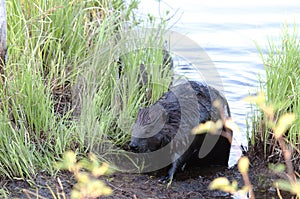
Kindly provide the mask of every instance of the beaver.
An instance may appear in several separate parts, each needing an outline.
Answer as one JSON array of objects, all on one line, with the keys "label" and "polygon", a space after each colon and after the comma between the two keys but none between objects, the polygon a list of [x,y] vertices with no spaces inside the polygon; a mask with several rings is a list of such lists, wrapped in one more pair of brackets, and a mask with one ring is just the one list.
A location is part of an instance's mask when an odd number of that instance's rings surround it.
[{"label": "beaver", "polygon": [[[145,108],[140,108],[132,130],[130,146],[131,150],[137,153],[148,153],[159,150],[164,151],[160,155],[170,159],[170,168],[167,176],[163,176],[159,181],[166,182],[171,180],[178,169],[183,169],[187,164],[200,166],[209,165],[219,165],[228,166],[228,162],[231,144],[232,135],[232,131],[224,125],[226,119],[231,118],[229,107],[226,99],[218,90],[202,82],[188,81],[177,85],[171,86],[167,92],[156,102],[152,105]],[[191,133],[192,129],[200,124],[209,121],[217,121],[219,120],[223,121],[223,127],[214,134],[207,133],[194,135]],[[212,104],[217,100],[219,104],[218,108]],[[155,159],[152,163],[155,164]]]}]

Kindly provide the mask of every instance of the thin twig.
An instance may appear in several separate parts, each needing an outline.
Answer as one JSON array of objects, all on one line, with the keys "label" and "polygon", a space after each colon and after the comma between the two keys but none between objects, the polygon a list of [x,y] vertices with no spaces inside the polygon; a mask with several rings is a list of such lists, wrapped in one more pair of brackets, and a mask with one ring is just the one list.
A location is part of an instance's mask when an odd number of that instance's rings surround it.
[{"label": "thin twig", "polygon": [[61,190],[60,193],[63,197],[63,199],[66,199],[67,198],[65,193],[64,188],[61,181],[59,177],[58,176],[57,181]]},{"label": "thin twig", "polygon": [[277,194],[280,199],[283,199],[281,195],[280,190],[277,185],[276,188]]},{"label": "thin twig", "polygon": [[243,175],[242,176],[245,184],[249,189],[249,193],[250,197],[248,198],[252,199],[255,199],[255,197],[251,183],[249,179],[248,173],[246,172],[241,174]]},{"label": "thin twig", "polygon": [[288,176],[290,181],[292,182],[296,182],[296,177],[294,173],[294,170],[293,165],[291,159],[291,152],[287,147],[285,142],[282,136],[280,136],[277,140],[279,144],[279,145],[282,150],[283,157],[285,161],[287,173]]},{"label": "thin twig", "polygon": [[41,196],[38,194],[33,192],[26,189],[23,189],[23,191],[27,197],[28,199],[32,198],[29,196],[32,195],[36,197],[36,198],[43,199],[48,199],[45,197]]}]

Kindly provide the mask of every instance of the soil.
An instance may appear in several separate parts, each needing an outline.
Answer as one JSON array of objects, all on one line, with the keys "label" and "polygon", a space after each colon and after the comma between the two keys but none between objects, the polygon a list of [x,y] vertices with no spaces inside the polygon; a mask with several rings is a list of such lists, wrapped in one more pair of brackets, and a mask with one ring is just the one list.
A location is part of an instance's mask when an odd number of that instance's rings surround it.
[{"label": "soil", "polygon": [[[218,167],[210,168],[194,168],[188,169],[183,172],[177,174],[170,187],[165,184],[158,183],[159,178],[166,172],[163,170],[155,173],[147,174],[138,174],[115,172],[108,176],[102,176],[102,180],[113,189],[113,194],[110,196],[100,198],[111,199],[127,198],[134,199],[151,199],[163,199],[168,198],[181,199],[192,198],[196,199],[209,198],[246,198],[244,197],[237,197],[221,191],[215,191],[209,190],[208,186],[212,180],[218,177],[227,177],[230,181],[235,180],[239,183],[239,187],[243,187],[243,180],[241,175],[238,171],[237,166],[230,168],[222,168]],[[5,187],[8,191],[10,193],[9,198],[54,198],[47,186],[49,185],[59,199],[58,194],[63,192],[66,194],[66,198],[69,198],[72,187],[75,183],[73,176],[69,173],[61,173],[57,175],[62,185],[60,187],[57,179],[42,173],[37,176],[33,185],[31,185],[27,182],[19,180],[10,181],[8,180],[4,180],[0,182],[0,187]],[[276,191],[272,186],[272,182],[279,177],[267,169],[267,163],[259,159],[252,157],[249,175],[251,182],[253,186],[256,198],[279,198]],[[291,198],[291,196],[286,193],[281,193],[282,198]],[[59,188],[63,187],[63,191]],[[63,198],[61,194],[60,198]]]}]

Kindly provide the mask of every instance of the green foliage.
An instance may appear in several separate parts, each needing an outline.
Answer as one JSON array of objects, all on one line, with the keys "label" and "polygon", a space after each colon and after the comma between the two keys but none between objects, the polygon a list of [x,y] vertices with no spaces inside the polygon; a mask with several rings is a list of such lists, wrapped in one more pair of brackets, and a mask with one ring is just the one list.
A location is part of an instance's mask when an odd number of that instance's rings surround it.
[{"label": "green foliage", "polygon": [[255,103],[260,109],[263,113],[266,119],[266,124],[267,122],[268,126],[272,131],[273,134],[274,132],[275,139],[280,139],[278,138],[283,137],[285,132],[288,131],[295,121],[296,117],[294,113],[285,113],[275,120],[275,116],[273,105],[266,105],[266,102],[265,97],[263,93],[261,93],[257,96],[253,96],[245,98],[245,100],[251,103]]},{"label": "green foliage", "polygon": [[[300,69],[300,41],[299,39],[296,25],[294,25],[294,29],[291,31],[287,26],[282,29],[282,34],[279,42],[269,40],[266,54],[260,50],[263,61],[266,71],[266,82],[261,84],[262,89],[266,90],[266,102],[267,104],[271,103],[273,106],[275,119],[279,118],[282,115],[289,112],[293,112],[296,116],[300,116],[300,83],[299,79]],[[297,147],[300,142],[299,130],[300,128],[300,120],[296,118],[288,133],[287,140]],[[268,133],[266,129],[262,129],[264,142],[267,142]],[[258,113],[256,120],[260,121],[261,117]]]},{"label": "green foliage", "polygon": [[[298,199],[300,196],[300,180],[291,180],[293,179],[288,180],[278,179],[280,180],[276,180],[273,184],[273,186],[280,189],[281,190],[287,191],[291,193],[292,194],[297,195]],[[274,165],[275,164],[270,164],[269,167],[273,172],[281,173],[285,171],[286,168],[284,164],[280,164]]]},{"label": "green foliage", "polygon": [[[281,165],[271,166],[271,169],[277,172],[281,172],[285,170],[289,180],[280,180],[275,182],[273,185],[280,189],[291,192],[299,197],[299,183],[295,177],[293,163],[296,165],[299,160],[299,152],[300,136],[299,132],[300,126],[300,122],[299,118],[300,112],[300,84],[299,80],[300,68],[300,41],[299,39],[296,24],[291,32],[287,25],[283,28],[281,37],[279,42],[273,41],[268,41],[267,51],[265,54],[260,50],[263,61],[266,71],[266,82],[260,85],[261,89],[266,91],[266,98],[262,96],[251,98],[251,102],[259,106],[260,111],[253,110],[254,115],[253,120],[253,130],[251,142],[253,145],[261,141],[264,148],[265,157],[273,155],[272,153],[275,147],[279,146],[285,161],[285,168]],[[288,146],[292,146],[295,150],[291,150]]]},{"label": "green foliage", "polygon": [[276,182],[274,184],[275,187],[277,187],[282,190],[287,191],[295,195],[297,195],[298,199],[300,196],[300,180],[296,181],[297,182],[293,182],[286,180],[276,180]]},{"label": "green foliage", "polygon": [[269,169],[273,171],[274,172],[280,173],[285,171],[285,165],[283,164],[269,164]]},{"label": "green foliage", "polygon": [[[171,81],[171,76],[169,71],[170,67],[163,65],[164,53],[163,47],[164,41],[162,37],[163,29],[147,28],[142,28],[142,30],[130,29],[118,34],[119,41],[116,43],[109,38],[105,41],[99,40],[96,46],[90,51],[100,53],[91,57],[88,70],[84,71],[81,77],[84,81],[78,83],[84,85],[85,90],[82,91],[82,111],[80,119],[80,127],[79,136],[82,143],[86,143],[87,149],[107,152],[107,147],[118,146],[123,146],[129,141],[130,132],[139,108],[152,103],[158,99],[168,88]],[[106,148],[103,149],[104,144]]]},{"label": "green foliage", "polygon": [[277,172],[281,172],[286,170],[286,174],[289,180],[277,180],[273,185],[282,190],[288,191],[293,194],[300,196],[299,187],[299,180],[297,180],[295,174],[294,169],[292,164],[291,155],[292,152],[288,149],[286,142],[284,138],[285,134],[293,124],[295,121],[295,114],[291,113],[285,113],[281,115],[278,119],[274,120],[275,116],[274,110],[272,105],[266,105],[266,100],[264,94],[260,93],[258,96],[250,97],[246,98],[246,100],[257,105],[264,114],[266,121],[265,121],[268,125],[274,135],[274,137],[279,144],[279,146],[282,151],[282,155],[285,161],[285,166],[281,164],[277,165],[271,165],[269,166],[272,170]]},{"label": "green foliage", "polygon": [[[162,29],[137,33],[137,35],[128,34],[135,28],[134,24],[138,23],[134,17],[133,10],[138,6],[138,0],[133,0],[127,3],[122,0],[65,1],[61,0],[49,1],[27,1],[7,0],[8,45],[8,59],[5,69],[5,83],[0,85],[0,176],[27,178],[33,178],[40,170],[45,169],[51,174],[55,174],[57,169],[53,167],[53,163],[64,151],[71,149],[83,152],[104,146],[113,144],[124,145],[128,140],[131,126],[139,107],[155,101],[167,88],[170,79],[169,70],[162,66]],[[140,66],[143,62],[149,81],[144,85],[140,85]],[[122,76],[118,77],[119,67],[117,61],[120,57],[123,62],[123,69]],[[72,103],[79,98],[79,115],[74,114],[76,108]],[[105,148],[105,153],[111,153],[110,148]],[[146,99],[146,92],[150,97]]]},{"label": "green foliage", "polygon": [[6,199],[4,198],[9,198],[9,191],[5,188],[0,188],[0,197]]},{"label": "green foliage", "polygon": [[[64,87],[67,81],[74,75],[72,71],[68,71],[69,65],[76,62],[67,61],[76,50],[78,43],[69,40],[71,32],[65,33],[58,33],[59,29],[66,31],[70,30],[70,27],[65,27],[68,22],[63,20],[71,20],[66,17],[62,19],[61,15],[70,14],[72,9],[67,7],[67,3],[63,1],[58,1],[47,4],[43,1],[34,2],[30,1],[23,2],[19,1],[7,1],[8,45],[8,60],[5,70],[6,75],[5,84],[1,85],[0,95],[1,101],[1,133],[0,138],[1,152],[0,163],[1,161],[0,174],[11,178],[17,176],[22,178],[29,177],[33,177],[38,170],[47,168],[48,172],[55,173],[52,163],[57,155],[61,154],[67,147],[68,149],[74,140],[74,125],[69,119],[70,113],[66,113],[62,118],[55,113],[55,108],[53,98],[53,92],[58,88]],[[82,51],[79,49],[78,54]]]},{"label": "green foliage", "polygon": [[[288,191],[293,194],[296,194],[299,198],[299,183],[296,179],[291,161],[291,152],[289,151],[283,138],[286,132],[295,121],[295,114],[291,113],[286,113],[280,116],[278,119],[274,120],[275,116],[273,105],[270,104],[266,105],[266,99],[264,93],[260,93],[259,95],[255,96],[250,96],[244,99],[244,100],[257,105],[264,115],[265,121],[268,126],[272,131],[276,140],[279,144],[280,148],[283,152],[283,159],[284,157],[286,168],[283,164],[275,165],[270,165],[270,167],[273,171],[282,172],[286,169],[286,173],[289,179],[290,180],[278,180],[273,184],[280,189]],[[247,192],[248,190],[250,193],[250,197],[254,199],[254,194],[252,190],[252,186],[249,179],[248,175],[249,165],[249,159],[246,157],[241,157],[238,163],[238,168],[245,182],[245,186],[240,190],[238,188],[234,180],[231,184],[227,178],[218,178],[213,181],[210,185],[210,189],[219,189],[223,191],[231,193],[231,194]],[[233,124],[229,126],[234,126]]]}]

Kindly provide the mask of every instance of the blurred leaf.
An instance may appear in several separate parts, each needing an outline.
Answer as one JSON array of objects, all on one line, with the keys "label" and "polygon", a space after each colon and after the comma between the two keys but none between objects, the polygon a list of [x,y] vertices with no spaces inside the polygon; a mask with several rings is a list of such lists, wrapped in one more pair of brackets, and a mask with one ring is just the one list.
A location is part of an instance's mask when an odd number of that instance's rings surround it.
[{"label": "blurred leaf", "polygon": [[238,190],[238,182],[235,180],[232,181],[232,186],[234,190]]},{"label": "blurred leaf", "polygon": [[106,195],[111,195],[113,192],[111,188],[107,186],[105,186],[102,190],[102,195],[108,196]]},{"label": "blurred leaf", "polygon": [[296,194],[298,197],[299,199],[300,195],[300,180],[299,180],[294,183],[292,183],[292,190],[293,192],[292,193]]},{"label": "blurred leaf", "polygon": [[236,192],[236,187],[231,185],[228,179],[224,177],[220,177],[215,179],[210,183],[209,188],[209,189],[214,190],[216,189],[231,193]]},{"label": "blurred leaf", "polygon": [[232,119],[227,119],[225,122],[225,127],[229,128],[230,129],[234,132],[236,132],[240,133],[240,130],[237,124],[235,122],[234,123]]},{"label": "blurred leaf", "polygon": [[230,185],[230,183],[228,179],[224,177],[220,177],[215,179],[210,183],[209,188],[212,189],[217,189],[221,186],[225,186]]},{"label": "blurred leaf", "polygon": [[76,160],[77,162],[76,158],[76,154],[72,151],[68,151],[64,153],[62,161],[57,163],[56,166],[58,169],[62,169],[73,170],[75,166]]},{"label": "blurred leaf", "polygon": [[249,192],[249,188],[250,190],[249,186],[244,186],[239,190],[244,193],[245,193]]},{"label": "blurred leaf", "polygon": [[273,118],[274,114],[274,108],[271,106],[270,106],[263,105],[259,106],[262,111],[270,118]]},{"label": "blurred leaf", "polygon": [[105,183],[100,180],[96,179],[88,179],[88,181],[81,181],[74,185],[74,188],[72,192],[71,193],[71,197],[72,199],[83,198],[97,198],[100,196],[106,196],[112,194],[112,190],[111,188],[106,186]]},{"label": "blurred leaf", "polygon": [[292,187],[289,181],[285,180],[278,180],[274,182],[274,186],[277,187],[282,190],[291,192],[292,191]]},{"label": "blurred leaf", "polygon": [[246,157],[241,157],[238,162],[238,170],[241,171],[239,172],[243,174],[248,173],[249,165],[249,159]]},{"label": "blurred leaf", "polygon": [[218,120],[217,122],[209,121],[208,121],[204,123],[199,124],[198,126],[192,129],[192,134],[196,134],[209,133],[207,132],[214,134],[220,129],[221,129],[223,125],[222,120]]},{"label": "blurred leaf", "polygon": [[285,114],[280,117],[278,122],[274,129],[275,138],[277,139],[282,136],[283,136],[283,135],[289,128],[293,123],[295,120],[295,115],[292,113],[287,113]]},{"label": "blurred leaf", "polygon": [[73,189],[71,192],[71,198],[73,199],[77,199],[81,198],[81,192],[77,190]]},{"label": "blurred leaf", "polygon": [[262,111],[270,118],[272,118],[274,115],[274,110],[272,106],[267,106],[265,103],[265,94],[262,92],[261,92],[256,96],[249,96],[243,99],[243,100],[253,104],[257,104]]},{"label": "blurred leaf", "polygon": [[99,166],[99,162],[97,156],[95,154],[91,153],[89,154],[89,158],[94,166],[98,167]]},{"label": "blurred leaf", "polygon": [[94,170],[93,169],[93,164],[87,159],[85,158],[81,160],[76,164],[78,165],[82,168],[86,169],[90,171]]},{"label": "blurred leaf", "polygon": [[299,199],[300,197],[300,180],[297,181],[297,182],[292,185],[293,190],[295,194],[296,194]]},{"label": "blurred leaf", "polygon": [[286,180],[278,180],[274,182],[274,186],[277,187],[282,190],[287,191],[293,194],[296,194],[299,198],[300,194],[300,182],[299,180],[295,182],[294,183]]},{"label": "blurred leaf", "polygon": [[89,174],[84,172],[81,172],[79,173],[75,176],[78,182],[79,183],[83,183],[84,184],[89,182],[90,180]]},{"label": "blurred leaf", "polygon": [[285,165],[283,164],[269,164],[269,169],[273,171],[273,172],[280,173],[285,171]]},{"label": "blurred leaf", "polygon": [[94,170],[92,172],[93,176],[98,177],[103,175],[106,174],[109,169],[109,165],[107,163],[103,163],[102,166],[98,167],[99,168],[94,168]]},{"label": "blurred leaf", "polygon": [[102,181],[98,180],[94,180],[90,182],[89,187],[89,195],[94,198],[96,198],[103,195],[108,195],[112,194],[112,190],[111,188],[106,186]]},{"label": "blurred leaf", "polygon": [[256,96],[249,96],[243,99],[243,100],[253,104],[255,104],[259,105],[259,106],[264,104],[265,102],[265,94],[262,92],[261,92]]}]

